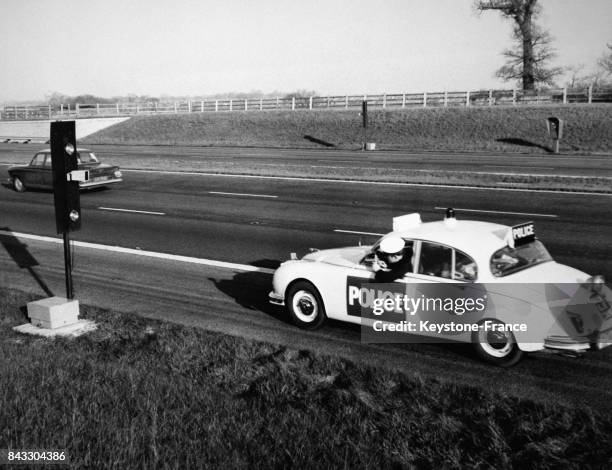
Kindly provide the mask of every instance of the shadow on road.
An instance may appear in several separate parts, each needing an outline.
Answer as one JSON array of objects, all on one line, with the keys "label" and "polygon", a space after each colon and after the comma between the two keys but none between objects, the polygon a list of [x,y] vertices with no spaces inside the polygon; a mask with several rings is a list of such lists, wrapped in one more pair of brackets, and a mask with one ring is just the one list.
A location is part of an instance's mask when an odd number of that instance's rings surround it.
[{"label": "shadow on road", "polygon": [[[285,323],[289,323],[287,316],[281,307],[270,304],[268,300],[268,295],[272,287],[272,275],[258,272],[242,272],[234,275],[232,279],[220,279],[208,278],[218,290],[232,298],[240,305],[251,310],[261,311],[267,315]],[[249,264],[256,266],[277,267],[279,263],[273,260],[259,260]]]},{"label": "shadow on road", "polygon": [[501,138],[495,140],[498,142],[515,145],[528,147],[539,148],[549,153],[554,153],[554,150],[552,148],[538,144],[519,138]]},{"label": "shadow on road", "polygon": [[309,135],[304,135],[304,139],[317,144],[327,147],[335,147],[335,144],[330,143],[317,138]]},{"label": "shadow on road", "polygon": [[[16,237],[12,235],[6,235],[2,234],[0,237],[0,242],[4,248],[19,268],[26,269],[44,291],[46,295],[51,296],[55,295],[50,289],[34,268],[40,264],[37,261],[27,249],[27,245],[23,243]],[[10,228],[6,227],[0,227],[0,231],[4,231],[11,232]]]}]

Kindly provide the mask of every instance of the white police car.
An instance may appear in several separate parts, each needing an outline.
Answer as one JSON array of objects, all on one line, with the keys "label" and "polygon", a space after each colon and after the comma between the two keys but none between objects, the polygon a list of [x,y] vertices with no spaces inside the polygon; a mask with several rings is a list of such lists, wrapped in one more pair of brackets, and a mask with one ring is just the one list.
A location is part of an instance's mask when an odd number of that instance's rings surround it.
[{"label": "white police car", "polygon": [[[272,292],[268,295],[272,304],[285,305],[293,322],[304,329],[314,329],[321,326],[327,318],[361,324],[363,341],[378,342],[418,341],[427,342],[433,340],[472,342],[480,357],[496,365],[509,366],[519,361],[524,352],[547,350],[578,354],[590,349],[600,349],[612,344],[612,291],[604,283],[603,276],[593,276],[554,261],[542,243],[535,236],[534,224],[530,222],[512,227],[480,221],[456,220],[453,209],[448,209],[445,221],[423,223],[417,213],[393,218],[393,230],[373,245],[315,251],[301,258],[284,262],[274,273]],[[385,261],[400,259],[401,270],[387,276],[390,269],[379,258],[381,249],[390,250],[400,250]]]}]

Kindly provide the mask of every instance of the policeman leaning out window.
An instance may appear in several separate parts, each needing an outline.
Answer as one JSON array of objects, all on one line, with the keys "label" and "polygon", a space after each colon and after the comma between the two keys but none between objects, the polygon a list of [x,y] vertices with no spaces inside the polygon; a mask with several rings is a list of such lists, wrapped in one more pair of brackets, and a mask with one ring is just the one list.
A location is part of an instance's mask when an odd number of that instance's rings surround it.
[{"label": "policeman leaning out window", "polygon": [[403,277],[408,272],[412,272],[412,243],[408,244],[400,237],[393,236],[383,239],[376,250],[372,268],[375,273],[375,279],[380,282],[390,282]]}]

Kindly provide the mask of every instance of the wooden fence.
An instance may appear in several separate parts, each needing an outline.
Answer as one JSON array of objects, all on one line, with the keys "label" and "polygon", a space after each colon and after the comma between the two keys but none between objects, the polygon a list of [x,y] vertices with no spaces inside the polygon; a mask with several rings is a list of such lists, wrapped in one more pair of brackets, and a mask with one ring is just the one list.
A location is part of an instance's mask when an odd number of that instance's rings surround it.
[{"label": "wooden fence", "polygon": [[0,120],[30,120],[99,117],[111,117],[136,115],[220,112],[286,110],[356,109],[361,107],[362,101],[367,100],[369,108],[388,109],[442,107],[503,106],[562,104],[583,103],[612,103],[612,88],[596,89],[590,87],[586,89],[559,89],[530,92],[513,90],[456,91],[371,95],[316,96],[293,98],[265,98],[197,100],[166,102],[157,101],[143,102],[104,103],[67,105],[25,106],[6,106],[0,110]]}]

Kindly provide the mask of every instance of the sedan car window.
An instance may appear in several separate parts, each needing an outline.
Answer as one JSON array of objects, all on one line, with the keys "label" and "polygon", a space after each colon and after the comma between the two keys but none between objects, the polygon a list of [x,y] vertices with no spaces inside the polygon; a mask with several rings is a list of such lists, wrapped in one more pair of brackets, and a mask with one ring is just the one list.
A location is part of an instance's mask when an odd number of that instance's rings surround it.
[{"label": "sedan car window", "polygon": [[453,250],[449,247],[443,246],[438,244],[427,242],[422,242],[421,247],[421,251],[419,267],[419,273],[422,274],[451,279],[452,271],[452,262]]},{"label": "sedan car window", "polygon": [[79,164],[80,164],[100,163],[99,162],[97,158],[93,153],[89,152],[78,152],[77,155],[77,160]]},{"label": "sedan car window", "polygon": [[453,278],[457,280],[470,281],[476,280],[477,276],[477,266],[474,260],[464,253],[459,251],[455,251],[455,267],[453,271]]},{"label": "sedan car window", "polygon": [[45,154],[41,153],[36,155],[35,155],[30,164],[30,166],[43,166],[44,161],[45,157]]}]

